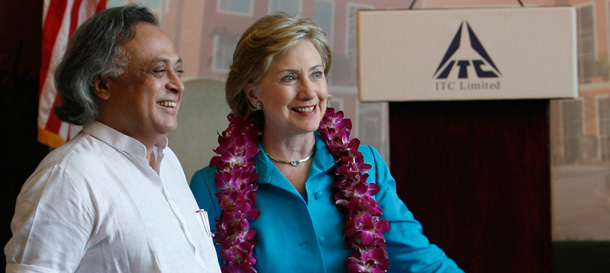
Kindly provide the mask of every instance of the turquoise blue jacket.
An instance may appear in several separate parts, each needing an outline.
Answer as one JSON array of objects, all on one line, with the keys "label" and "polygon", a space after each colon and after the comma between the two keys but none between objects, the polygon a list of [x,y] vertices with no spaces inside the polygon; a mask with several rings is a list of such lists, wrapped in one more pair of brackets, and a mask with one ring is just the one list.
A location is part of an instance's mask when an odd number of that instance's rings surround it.
[{"label": "turquoise blue jacket", "polygon": [[[256,155],[256,171],[259,175],[256,207],[260,209],[261,213],[258,219],[250,222],[251,228],[257,230],[256,245],[254,253],[257,263],[256,267],[259,273],[274,272],[346,272],[345,261],[351,250],[345,248],[343,217],[334,204],[334,199],[331,187],[335,179],[333,172],[334,161],[324,142],[316,132],[316,149],[306,183],[306,199],[297,191],[268,158],[259,143],[260,152]],[[384,233],[390,264],[389,272],[463,272],[440,248],[430,243],[422,233],[422,227],[396,193],[395,182],[382,158],[374,148],[362,144],[359,149],[363,154],[365,162],[373,166],[369,171],[369,182],[378,184],[380,191],[374,196],[383,211],[382,217],[390,222],[392,228]],[[220,208],[214,193],[218,191],[214,186],[215,168],[206,167],[196,172],[191,181],[190,186],[200,207],[208,212],[209,222],[214,229],[216,222],[214,218],[220,216]]]}]

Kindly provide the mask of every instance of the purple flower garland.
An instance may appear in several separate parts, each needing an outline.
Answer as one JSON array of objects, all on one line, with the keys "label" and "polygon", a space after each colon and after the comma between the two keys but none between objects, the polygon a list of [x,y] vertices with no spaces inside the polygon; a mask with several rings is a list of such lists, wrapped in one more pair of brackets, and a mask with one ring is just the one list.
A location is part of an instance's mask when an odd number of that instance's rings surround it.
[{"label": "purple flower garland", "polygon": [[[336,205],[345,216],[345,229],[346,247],[355,249],[346,259],[347,272],[385,272],[389,267],[388,256],[383,235],[390,227],[389,221],[380,218],[382,210],[372,196],[380,190],[376,184],[366,182],[371,165],[365,163],[362,155],[358,150],[360,141],[356,138],[350,140],[351,122],[341,111],[335,113],[334,109],[328,107],[318,130],[335,160],[337,180],[334,184]],[[256,260],[253,256],[256,231],[250,229],[249,222],[258,218],[261,211],[253,207],[256,200],[256,181],[259,175],[254,172],[255,166],[254,158],[258,150],[257,146],[259,131],[243,117],[228,116],[230,126],[218,136],[219,146],[215,151],[219,155],[212,158],[210,166],[217,166],[215,186],[222,191],[215,193],[221,207],[221,215],[217,219],[215,240],[221,247],[220,254],[226,267],[222,268],[223,272],[257,272],[255,268]]]},{"label": "purple flower garland", "polygon": [[229,115],[229,127],[218,137],[219,147],[214,150],[219,156],[215,156],[211,159],[210,166],[217,166],[215,185],[220,191],[215,194],[221,207],[221,215],[217,219],[215,240],[221,247],[220,255],[223,259],[223,263],[229,267],[222,268],[223,272],[257,272],[254,267],[257,261],[253,256],[253,251],[256,244],[254,240],[257,230],[250,230],[249,221],[257,219],[261,211],[253,207],[256,200],[256,181],[259,175],[254,172],[255,168],[254,157],[259,150],[257,146],[258,130],[243,118],[239,118]]}]

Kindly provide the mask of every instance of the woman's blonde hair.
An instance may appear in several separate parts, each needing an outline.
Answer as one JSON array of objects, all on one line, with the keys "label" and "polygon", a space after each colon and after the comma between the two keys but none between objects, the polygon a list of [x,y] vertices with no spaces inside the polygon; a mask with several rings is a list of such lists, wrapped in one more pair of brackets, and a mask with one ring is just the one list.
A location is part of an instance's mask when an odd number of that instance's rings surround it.
[{"label": "woman's blonde hair", "polygon": [[331,51],[324,30],[314,24],[313,20],[298,15],[292,16],[282,12],[278,12],[263,17],[258,20],[245,31],[238,42],[233,57],[233,62],[225,85],[226,99],[233,113],[237,116],[247,116],[258,128],[262,129],[263,125],[262,111],[257,111],[249,102],[244,91],[247,84],[258,85],[264,74],[268,71],[275,56],[280,55],[293,45],[304,39],[309,40],[317,50],[321,57],[325,75],[329,72],[331,64]]}]

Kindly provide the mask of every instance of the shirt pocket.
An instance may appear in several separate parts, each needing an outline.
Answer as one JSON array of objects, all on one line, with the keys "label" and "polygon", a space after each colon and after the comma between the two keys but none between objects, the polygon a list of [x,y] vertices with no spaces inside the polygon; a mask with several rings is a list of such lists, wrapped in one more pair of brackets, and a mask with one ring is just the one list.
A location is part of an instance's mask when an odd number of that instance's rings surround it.
[{"label": "shirt pocket", "polygon": [[202,227],[206,235],[210,237],[213,237],[213,232],[212,234],[211,229],[208,217],[208,213],[204,209],[200,209],[195,212],[197,217],[199,221],[198,221]]}]

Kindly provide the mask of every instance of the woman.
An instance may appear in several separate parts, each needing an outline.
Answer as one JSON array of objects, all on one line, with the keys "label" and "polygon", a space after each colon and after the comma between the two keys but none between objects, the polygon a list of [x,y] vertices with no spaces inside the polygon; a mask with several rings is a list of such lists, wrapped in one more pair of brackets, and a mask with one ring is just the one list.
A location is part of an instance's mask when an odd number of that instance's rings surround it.
[{"label": "woman", "polygon": [[278,13],[261,18],[245,31],[237,45],[226,86],[226,98],[232,110],[229,127],[219,137],[220,146],[214,151],[220,155],[212,158],[210,166],[195,173],[191,181],[191,188],[201,208],[207,210],[210,223],[216,227],[215,240],[221,261],[235,272],[327,272],[463,272],[437,246],[431,245],[423,234],[419,223],[396,194],[395,183],[381,157],[374,148],[359,144],[357,139],[349,141],[350,122],[327,106],[329,97],[326,78],[331,65],[330,49],[324,32],[309,19]]}]

